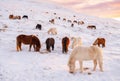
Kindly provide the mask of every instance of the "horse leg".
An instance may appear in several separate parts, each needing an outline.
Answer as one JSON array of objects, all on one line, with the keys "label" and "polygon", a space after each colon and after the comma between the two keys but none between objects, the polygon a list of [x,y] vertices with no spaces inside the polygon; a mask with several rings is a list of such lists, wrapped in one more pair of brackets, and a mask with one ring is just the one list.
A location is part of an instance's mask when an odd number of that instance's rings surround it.
[{"label": "horse leg", "polygon": [[30,44],[29,49],[30,52],[31,50],[32,44]]},{"label": "horse leg", "polygon": [[83,70],[83,62],[81,61],[79,61],[80,67],[80,71],[82,74]]},{"label": "horse leg", "polygon": [[68,48],[66,44],[64,47],[65,52],[67,53],[68,52]]},{"label": "horse leg", "polygon": [[68,51],[68,47],[66,47],[66,54]]},{"label": "horse leg", "polygon": [[64,44],[62,47],[62,53],[64,53]]},{"label": "horse leg", "polygon": [[23,43],[19,42],[19,48],[21,52],[22,48],[21,50],[21,44]]},{"label": "horse leg", "polygon": [[97,60],[93,60],[94,66],[93,71],[97,70],[96,69],[97,64]]},{"label": "horse leg", "polygon": [[16,47],[18,52],[19,50],[20,52],[20,46],[18,45]]},{"label": "horse leg", "polygon": [[105,47],[105,44],[102,44],[102,47]]},{"label": "horse leg", "polygon": [[54,45],[52,45],[52,50],[54,50]]},{"label": "horse leg", "polygon": [[33,44],[34,51],[36,51],[36,46],[37,45]]},{"label": "horse leg", "polygon": [[47,45],[46,46],[47,51],[51,52],[50,47],[51,46]]},{"label": "horse leg", "polygon": [[100,46],[100,44],[98,43],[99,48]]},{"label": "horse leg", "polygon": [[18,52],[19,50],[19,46],[17,44],[16,48]]},{"label": "horse leg", "polygon": [[62,47],[62,53],[64,53],[64,49]]},{"label": "horse leg", "polygon": [[101,72],[103,72],[103,62],[99,60],[99,67]]},{"label": "horse leg", "polygon": [[17,40],[16,44],[16,48],[18,52],[19,50],[19,44]]}]

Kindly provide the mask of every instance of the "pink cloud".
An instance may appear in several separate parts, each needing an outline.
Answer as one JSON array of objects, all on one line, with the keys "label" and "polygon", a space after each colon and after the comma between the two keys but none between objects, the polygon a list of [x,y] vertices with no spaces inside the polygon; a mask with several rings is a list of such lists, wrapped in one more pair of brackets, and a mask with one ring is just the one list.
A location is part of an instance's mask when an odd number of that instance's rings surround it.
[{"label": "pink cloud", "polygon": [[[94,16],[105,17],[120,17],[119,12],[120,14],[120,0],[43,0],[46,2],[50,2],[60,5],[64,7],[75,11],[81,13]],[[44,1],[42,0],[35,0],[38,1]]]}]

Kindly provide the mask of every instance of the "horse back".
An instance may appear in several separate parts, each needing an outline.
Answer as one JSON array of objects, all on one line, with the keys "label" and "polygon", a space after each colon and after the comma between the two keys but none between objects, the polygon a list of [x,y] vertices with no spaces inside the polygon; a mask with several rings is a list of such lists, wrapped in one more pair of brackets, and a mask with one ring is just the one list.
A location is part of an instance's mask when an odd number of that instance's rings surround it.
[{"label": "horse back", "polygon": [[98,38],[97,41],[98,39],[98,43],[105,43],[105,38]]},{"label": "horse back", "polygon": [[17,37],[17,41],[18,41],[25,44],[30,44],[32,40],[32,35],[27,35],[29,36],[22,34],[18,36]]},{"label": "horse back", "polygon": [[82,60],[80,61],[84,60],[88,60],[99,59],[97,58],[101,57],[102,53],[100,48],[96,46],[84,47],[86,46],[77,46],[79,47],[75,47],[72,52],[71,55],[71,57],[73,57],[77,59],[78,60]]}]

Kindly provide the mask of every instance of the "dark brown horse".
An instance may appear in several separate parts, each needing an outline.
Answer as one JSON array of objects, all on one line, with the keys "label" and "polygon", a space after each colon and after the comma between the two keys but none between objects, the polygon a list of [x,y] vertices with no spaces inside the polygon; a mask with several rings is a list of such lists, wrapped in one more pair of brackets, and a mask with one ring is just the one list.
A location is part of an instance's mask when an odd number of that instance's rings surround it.
[{"label": "dark brown horse", "polygon": [[96,26],[94,25],[90,25],[86,27],[89,29],[96,29]]},{"label": "dark brown horse", "polygon": [[50,48],[51,46],[53,51],[54,50],[54,46],[55,42],[54,38],[47,38],[46,43],[46,47],[47,51],[51,52]]},{"label": "dark brown horse", "polygon": [[64,37],[63,39],[62,37],[62,51],[63,53],[67,53],[68,51],[68,47],[70,43],[70,39],[68,37]]},{"label": "dark brown horse", "polygon": [[20,34],[22,35],[18,35],[16,38],[16,42],[17,46],[16,49],[17,47],[17,51],[21,51],[22,50],[21,47],[22,43],[28,45],[29,45],[29,51],[31,51],[31,48],[33,44],[34,51],[40,51],[41,45],[40,41],[36,36],[32,35],[28,35]]},{"label": "dark brown horse", "polygon": [[52,18],[51,20],[48,21],[51,22],[53,25],[55,22],[54,18],[53,20]]},{"label": "dark brown horse", "polygon": [[105,38],[97,38],[93,44],[94,45],[98,45],[100,47],[101,44],[103,48],[104,46],[105,48],[105,40],[106,42]]},{"label": "dark brown horse", "polygon": [[23,15],[22,19],[23,18],[29,19],[28,18],[28,16],[27,15]]},{"label": "dark brown horse", "polygon": [[37,24],[36,26],[36,30],[37,29],[41,30],[42,29],[42,25],[41,24]]}]

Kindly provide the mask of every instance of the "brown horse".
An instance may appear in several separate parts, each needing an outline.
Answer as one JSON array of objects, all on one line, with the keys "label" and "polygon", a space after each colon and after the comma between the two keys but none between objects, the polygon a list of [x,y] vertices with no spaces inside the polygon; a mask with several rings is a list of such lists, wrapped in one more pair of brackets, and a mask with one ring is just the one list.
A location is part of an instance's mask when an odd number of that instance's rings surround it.
[{"label": "brown horse", "polygon": [[62,37],[62,52],[65,53],[63,52],[67,53],[68,51],[68,47],[70,43],[70,39],[68,37],[64,37],[63,39]]},{"label": "brown horse", "polygon": [[88,29],[96,29],[96,26],[92,25],[87,26]]},{"label": "brown horse", "polygon": [[47,51],[51,52],[50,48],[51,46],[53,51],[54,50],[54,46],[55,42],[54,38],[47,38],[46,43],[46,47]]},{"label": "brown horse", "polygon": [[54,18],[53,20],[52,18],[51,20],[48,21],[51,22],[53,25],[55,22]]},{"label": "brown horse", "polygon": [[9,15],[9,19],[19,19],[20,21],[21,17],[22,16],[19,16]]},{"label": "brown horse", "polygon": [[16,42],[17,46],[16,49],[17,47],[17,51],[21,51],[22,50],[21,47],[22,43],[28,45],[29,43],[29,51],[31,51],[31,47],[33,44],[34,51],[39,51],[41,47],[41,45],[40,41],[36,36],[32,35],[28,35],[20,34],[22,35],[18,35],[16,38]]},{"label": "brown horse", "polygon": [[100,47],[101,44],[103,48],[104,46],[105,48],[105,40],[106,42],[105,38],[97,38],[93,44],[94,45],[98,45]]}]

